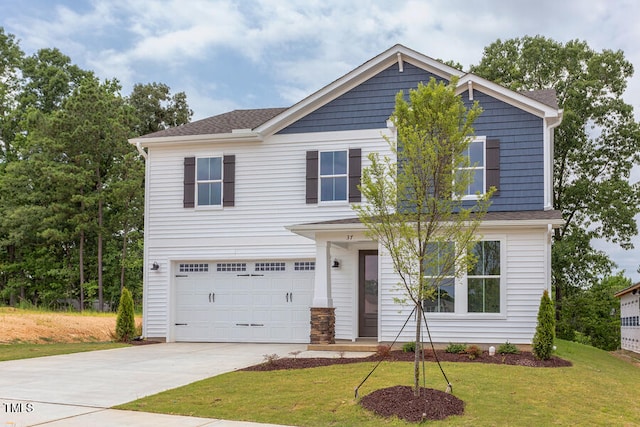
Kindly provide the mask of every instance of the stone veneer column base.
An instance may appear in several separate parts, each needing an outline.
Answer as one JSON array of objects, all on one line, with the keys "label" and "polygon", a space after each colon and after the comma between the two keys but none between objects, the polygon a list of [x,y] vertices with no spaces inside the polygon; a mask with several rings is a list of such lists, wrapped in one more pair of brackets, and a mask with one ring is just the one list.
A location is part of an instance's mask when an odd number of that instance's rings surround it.
[{"label": "stone veneer column base", "polygon": [[310,308],[311,314],[311,321],[310,344],[335,344],[335,308],[324,307],[326,308]]}]

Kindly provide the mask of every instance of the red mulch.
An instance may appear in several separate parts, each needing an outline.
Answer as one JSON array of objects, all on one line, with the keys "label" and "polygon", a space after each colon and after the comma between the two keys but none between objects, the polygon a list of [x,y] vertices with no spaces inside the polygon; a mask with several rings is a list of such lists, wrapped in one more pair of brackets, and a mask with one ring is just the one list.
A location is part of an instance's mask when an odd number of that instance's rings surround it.
[{"label": "red mulch", "polygon": [[[464,402],[452,395],[438,390],[422,388],[420,397],[414,397],[412,388],[407,386],[395,386],[388,388],[377,390],[362,398],[360,404],[365,408],[383,417],[390,417],[394,416],[412,422],[420,422],[426,420],[440,420],[452,415],[461,415],[464,410]],[[414,361],[415,353],[407,353],[397,350],[383,357],[377,354],[362,358],[285,358],[272,360],[243,369],[243,371],[263,371],[310,368],[340,364],[345,364],[378,361],[382,359],[393,362],[398,361]],[[459,354],[447,353],[443,350],[436,350],[437,359],[443,362],[455,362],[486,363],[525,366],[530,367],[567,367],[572,366],[571,362],[554,356],[548,360],[539,360],[530,352],[521,352],[517,354],[497,354],[490,357],[487,351],[475,358],[470,358],[468,354],[463,353]],[[431,350],[425,350],[425,361],[432,362],[436,361],[434,354]]]}]

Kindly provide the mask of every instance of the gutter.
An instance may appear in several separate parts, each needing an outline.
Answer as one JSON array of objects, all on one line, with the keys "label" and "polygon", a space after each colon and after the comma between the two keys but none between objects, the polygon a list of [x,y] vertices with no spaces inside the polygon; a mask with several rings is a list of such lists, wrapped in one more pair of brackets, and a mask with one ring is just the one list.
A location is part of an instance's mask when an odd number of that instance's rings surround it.
[{"label": "gutter", "polygon": [[146,160],[148,159],[148,153],[143,149],[141,145],[141,141],[138,141],[134,143],[136,147],[141,156]]}]

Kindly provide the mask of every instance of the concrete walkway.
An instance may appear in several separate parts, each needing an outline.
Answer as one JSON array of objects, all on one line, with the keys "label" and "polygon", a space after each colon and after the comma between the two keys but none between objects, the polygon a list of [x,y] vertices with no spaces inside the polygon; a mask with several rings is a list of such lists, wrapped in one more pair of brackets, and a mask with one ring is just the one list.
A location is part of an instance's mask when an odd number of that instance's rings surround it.
[{"label": "concrete walkway", "polygon": [[262,362],[265,354],[275,354],[285,358],[292,351],[305,351],[306,345],[286,344],[166,343],[12,361],[0,362],[0,427],[46,426],[50,427],[173,426],[204,426],[221,427],[266,426],[263,424],[114,410],[108,408],[200,380]]}]

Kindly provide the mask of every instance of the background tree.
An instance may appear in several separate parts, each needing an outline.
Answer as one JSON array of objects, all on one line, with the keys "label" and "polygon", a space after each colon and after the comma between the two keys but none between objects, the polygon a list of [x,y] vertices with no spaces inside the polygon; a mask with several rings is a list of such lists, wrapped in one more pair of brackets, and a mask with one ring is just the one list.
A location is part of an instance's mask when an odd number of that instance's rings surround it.
[{"label": "background tree", "polygon": [[13,35],[4,33],[4,28],[0,27],[0,165],[5,164],[11,157],[11,146],[17,129],[17,119],[15,113],[17,106],[17,98],[19,93],[21,82],[21,75],[20,70],[24,55]]},{"label": "background tree", "polygon": [[147,84],[135,84],[133,88],[132,92],[128,98],[128,103],[134,108],[136,120],[133,127],[134,134],[141,135],[188,123],[193,115],[193,111],[189,109],[184,92],[179,92],[171,96],[170,89],[167,85],[155,82]]},{"label": "background tree", "polygon": [[362,223],[366,225],[369,235],[384,247],[400,280],[403,297],[398,299],[412,303],[417,313],[415,331],[416,353],[414,368],[414,393],[419,396],[420,363],[423,313],[423,302],[433,297],[443,282],[453,276],[459,277],[473,261],[472,247],[477,240],[476,229],[488,205],[487,201],[490,194],[481,197],[477,205],[465,207],[458,195],[463,195],[472,180],[471,169],[458,169],[469,165],[469,159],[465,152],[469,146],[473,132],[472,124],[481,111],[477,103],[467,111],[461,98],[455,95],[456,79],[452,79],[449,86],[432,78],[427,85],[419,84],[417,89],[409,91],[407,102],[402,92],[397,94],[395,109],[391,119],[397,130],[397,142],[388,139],[392,157],[382,157],[376,152],[369,154],[370,166],[363,169],[361,191],[367,202],[354,207]]},{"label": "background tree", "polygon": [[71,59],[55,48],[42,49],[28,57],[24,56],[15,37],[0,28],[0,303],[45,305],[53,308],[77,300],[79,309],[97,298],[99,308],[107,301],[114,307],[125,284],[137,299],[141,296],[144,186],[144,163],[137,151],[126,142],[128,138],[188,122],[192,115],[184,93],[171,94],[168,86],[162,84],[136,85],[140,93],[147,89],[145,101],[158,107],[150,117],[144,103],[129,102],[140,97],[122,97],[117,81],[99,81],[94,74],[73,64]]},{"label": "background tree", "polygon": [[610,351],[618,349],[620,345],[620,300],[614,296],[616,292],[632,285],[630,278],[626,278],[621,274],[613,276],[607,276],[588,289],[582,292],[575,293],[565,298],[563,311],[558,326],[558,334],[569,339]]},{"label": "background tree", "polygon": [[638,232],[634,217],[640,212],[640,189],[637,183],[629,183],[631,169],[640,159],[640,128],[633,115],[633,108],[622,97],[634,70],[621,51],[603,50],[597,53],[584,42],[573,40],[563,44],[541,36],[527,37],[503,41],[498,40],[485,48],[483,57],[479,64],[470,68],[472,72],[515,90],[525,90],[552,88],[556,90],[560,107],[564,109],[563,123],[555,130],[554,185],[554,208],[561,211],[566,222],[563,227],[555,230],[552,259],[552,278],[556,301],[557,319],[564,308],[564,298],[598,282],[599,278],[609,274],[615,265],[607,255],[592,246],[591,241],[599,237],[629,250],[633,246],[631,240]]}]

